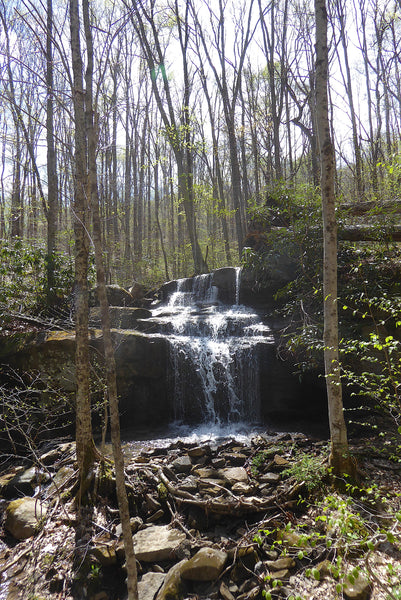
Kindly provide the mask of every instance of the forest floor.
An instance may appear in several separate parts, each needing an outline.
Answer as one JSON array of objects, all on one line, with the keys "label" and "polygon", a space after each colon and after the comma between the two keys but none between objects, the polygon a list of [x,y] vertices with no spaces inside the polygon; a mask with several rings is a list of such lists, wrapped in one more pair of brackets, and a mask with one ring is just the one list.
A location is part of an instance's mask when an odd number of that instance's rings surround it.
[{"label": "forest floor", "polygon": [[[302,434],[279,434],[275,437],[259,435],[246,444],[232,440],[195,444],[173,443],[166,447],[153,445],[127,453],[126,474],[138,568],[140,599],[243,600],[277,598],[323,600],[339,598],[390,600],[401,599],[401,466],[398,446],[391,433],[352,440],[351,449],[358,466],[359,482],[344,481],[335,488],[327,473],[327,442],[311,439]],[[35,600],[56,599],[124,600],[124,551],[122,547],[112,472],[109,467],[98,470],[91,505],[79,516],[72,498],[77,485],[74,443],[56,444],[39,458],[35,466],[36,479],[41,472],[42,483],[37,487],[31,480],[32,494],[47,507],[47,514],[39,523],[34,535],[17,541],[3,525],[0,546],[0,600]],[[0,478],[1,492],[0,510],[4,513],[11,498],[28,495],[25,487],[18,490],[18,481],[27,481],[28,464],[20,463]],[[184,572],[206,549],[212,555],[212,564],[201,564],[191,579]],[[159,547],[159,540],[167,531],[174,530],[175,540]],[[139,535],[147,537],[150,553],[142,549]]]}]

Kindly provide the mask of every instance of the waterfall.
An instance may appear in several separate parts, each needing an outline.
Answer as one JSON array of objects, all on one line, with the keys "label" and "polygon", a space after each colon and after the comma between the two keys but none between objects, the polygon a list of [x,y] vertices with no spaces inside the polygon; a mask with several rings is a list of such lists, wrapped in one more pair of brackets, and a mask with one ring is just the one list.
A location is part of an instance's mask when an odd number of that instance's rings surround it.
[{"label": "waterfall", "polygon": [[200,275],[193,278],[177,280],[176,290],[169,296],[168,303],[154,311],[169,342],[171,366],[171,379],[175,419],[179,422],[195,425],[204,424],[210,427],[223,427],[260,422],[259,355],[259,345],[268,341],[270,333],[253,310],[239,304],[240,269],[236,269],[232,294],[233,304],[223,304],[219,299],[219,289],[213,282],[213,274]]}]

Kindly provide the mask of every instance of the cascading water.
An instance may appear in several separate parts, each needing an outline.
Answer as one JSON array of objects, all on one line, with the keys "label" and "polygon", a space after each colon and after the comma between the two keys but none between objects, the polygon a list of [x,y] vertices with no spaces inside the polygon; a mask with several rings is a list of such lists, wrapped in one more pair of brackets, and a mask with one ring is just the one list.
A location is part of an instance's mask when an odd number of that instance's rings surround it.
[{"label": "cascading water", "polygon": [[179,422],[194,425],[202,424],[210,429],[238,430],[242,427],[260,422],[259,357],[258,347],[269,340],[269,331],[254,311],[239,304],[240,269],[236,269],[233,296],[234,304],[222,304],[219,300],[219,290],[213,283],[213,274],[202,275],[189,279],[178,280],[176,291],[171,294],[167,304],[153,311],[169,341],[172,370],[172,381],[175,419]]}]

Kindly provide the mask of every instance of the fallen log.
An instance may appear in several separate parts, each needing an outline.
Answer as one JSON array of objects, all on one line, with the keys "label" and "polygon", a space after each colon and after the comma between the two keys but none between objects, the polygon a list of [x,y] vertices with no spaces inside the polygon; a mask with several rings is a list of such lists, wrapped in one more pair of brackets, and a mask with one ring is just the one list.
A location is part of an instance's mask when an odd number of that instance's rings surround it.
[{"label": "fallen log", "polygon": [[380,215],[401,214],[401,200],[397,199],[392,200],[382,201],[374,201],[359,202],[352,204],[341,204],[336,211],[346,212],[346,216],[363,216],[370,212],[372,216]]},{"label": "fallen log", "polygon": [[365,242],[370,241],[375,242],[373,241],[381,242],[386,241],[401,242],[401,225],[392,225],[387,228],[384,228],[376,225],[360,225],[356,226],[347,226],[339,228],[338,235],[338,239],[342,241]]}]

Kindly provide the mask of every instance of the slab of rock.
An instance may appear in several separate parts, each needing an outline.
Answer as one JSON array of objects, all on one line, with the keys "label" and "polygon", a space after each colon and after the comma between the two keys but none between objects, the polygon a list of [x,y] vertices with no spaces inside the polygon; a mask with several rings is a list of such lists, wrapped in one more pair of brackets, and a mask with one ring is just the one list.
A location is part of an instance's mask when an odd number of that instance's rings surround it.
[{"label": "slab of rock", "polygon": [[219,475],[231,485],[233,485],[238,482],[248,483],[248,475],[244,467],[232,467],[231,468],[227,468],[219,470]]},{"label": "slab of rock", "polygon": [[186,538],[184,533],[176,529],[172,529],[167,525],[155,525],[138,531],[133,537],[135,553],[137,560],[147,562],[156,562],[173,558],[176,550]]},{"label": "slab of rock", "polygon": [[182,567],[181,576],[183,579],[195,581],[211,581],[218,578],[223,569],[228,557],[226,553],[220,550],[213,548],[202,548]]},{"label": "slab of rock", "polygon": [[166,573],[147,572],[138,583],[138,592],[139,600],[154,600],[155,596],[163,584],[166,577]]},{"label": "slab of rock", "polygon": [[274,571],[279,571],[285,569],[289,569],[295,567],[296,564],[294,560],[290,557],[285,557],[272,561],[265,561],[266,566],[270,569]]},{"label": "slab of rock", "polygon": [[37,533],[40,522],[46,514],[46,508],[37,500],[30,497],[23,497],[9,503],[6,510],[5,528],[11,533],[13,537],[20,540],[26,539]]}]

